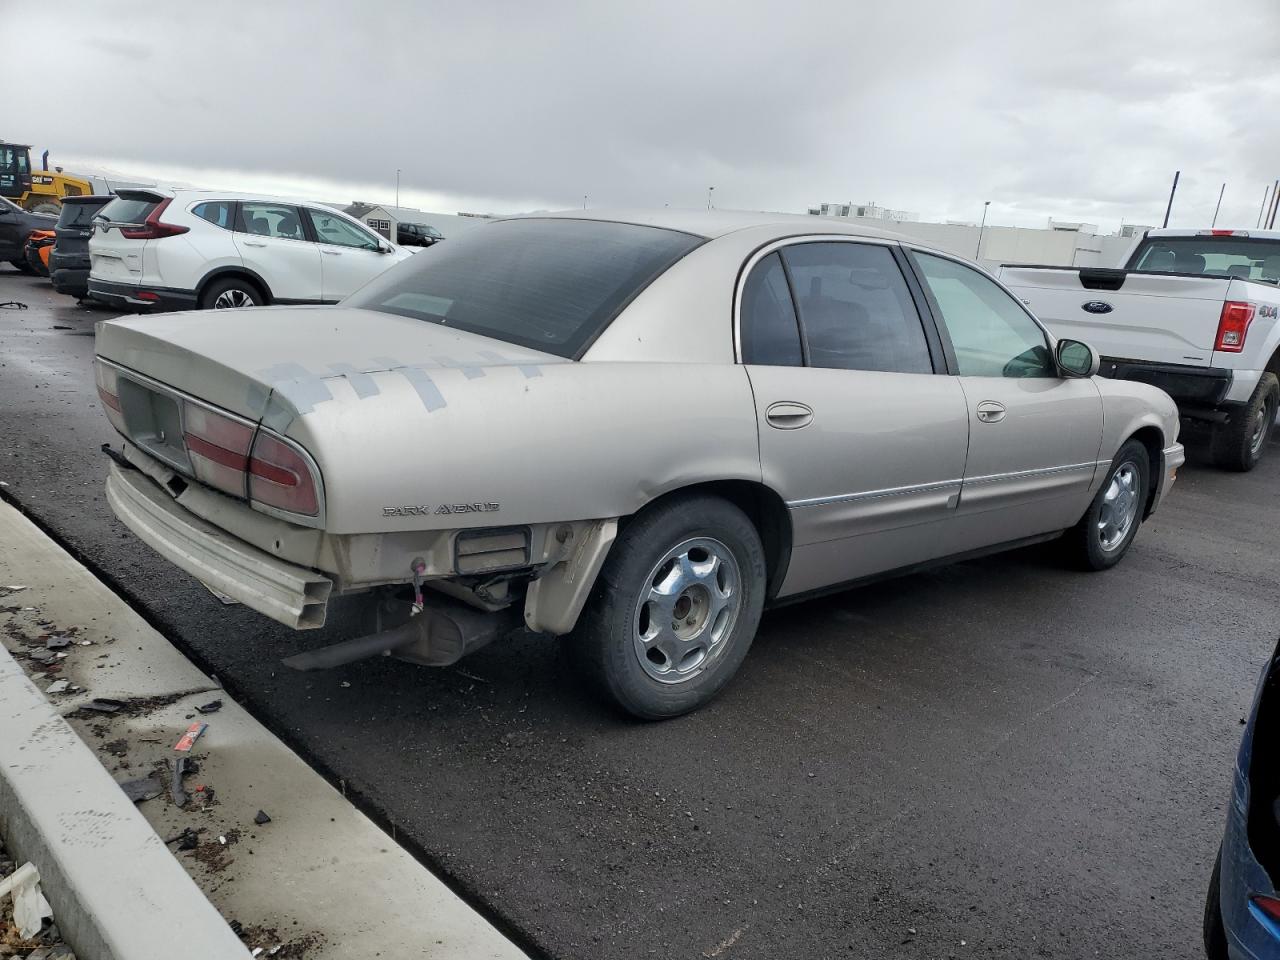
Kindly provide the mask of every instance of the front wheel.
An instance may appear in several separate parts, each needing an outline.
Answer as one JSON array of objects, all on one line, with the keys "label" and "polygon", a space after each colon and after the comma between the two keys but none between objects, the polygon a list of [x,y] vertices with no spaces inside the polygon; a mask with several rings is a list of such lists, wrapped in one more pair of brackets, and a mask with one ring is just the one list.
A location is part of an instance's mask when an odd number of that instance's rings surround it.
[{"label": "front wheel", "polygon": [[200,297],[200,309],[233,309],[258,306],[263,304],[264,298],[255,285],[236,276],[212,281]]},{"label": "front wheel", "polygon": [[1083,517],[1066,535],[1065,543],[1070,561],[1086,570],[1101,571],[1116,565],[1124,556],[1136,536],[1150,492],[1150,464],[1147,451],[1142,443],[1131,439],[1124,444],[1114,458],[1102,485]]},{"label": "front wheel", "polygon": [[653,505],[637,516],[624,529],[614,545],[569,642],[575,666],[591,682],[626,711],[642,719],[664,719],[684,714],[707,703],[724,687],[742,663],[754,637],[763,606],[767,567],[759,535],[749,518],[733,504],[713,496],[691,496]]}]

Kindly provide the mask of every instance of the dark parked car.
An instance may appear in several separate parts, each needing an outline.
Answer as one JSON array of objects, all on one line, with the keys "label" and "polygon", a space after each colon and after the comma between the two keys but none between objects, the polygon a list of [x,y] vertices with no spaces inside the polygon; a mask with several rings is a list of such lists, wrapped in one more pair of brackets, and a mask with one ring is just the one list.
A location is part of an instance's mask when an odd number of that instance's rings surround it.
[{"label": "dark parked car", "polygon": [[444,239],[443,235],[435,228],[425,224],[409,223],[399,223],[397,230],[397,242],[404,246],[418,246],[425,247],[430,246]]},{"label": "dark parked car", "polygon": [[56,240],[49,262],[50,274],[55,291],[82,299],[86,297],[90,262],[88,244],[93,231],[93,217],[114,197],[108,196],[77,196],[64,199],[55,230]]},{"label": "dark parked car", "polygon": [[33,273],[33,268],[27,263],[25,251],[28,240],[33,231],[53,229],[58,217],[53,215],[26,211],[5,198],[0,197],[0,262],[7,261],[24,273]]},{"label": "dark parked car", "polygon": [[1210,881],[1204,920],[1204,939],[1207,956],[1212,960],[1273,960],[1280,955],[1280,834],[1280,763],[1276,753],[1280,740],[1280,645],[1263,668],[1235,764],[1224,839]]}]

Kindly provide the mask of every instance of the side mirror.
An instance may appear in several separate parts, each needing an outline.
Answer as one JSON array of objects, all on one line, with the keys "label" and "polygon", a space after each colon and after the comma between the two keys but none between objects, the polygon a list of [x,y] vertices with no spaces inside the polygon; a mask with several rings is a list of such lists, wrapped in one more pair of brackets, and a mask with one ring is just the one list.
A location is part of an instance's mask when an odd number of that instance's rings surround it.
[{"label": "side mirror", "polygon": [[379,243],[379,252],[383,254],[388,254],[392,253],[394,248],[389,244]]},{"label": "side mirror", "polygon": [[1057,343],[1057,361],[1060,372],[1066,377],[1075,378],[1087,378],[1097,374],[1099,367],[1099,358],[1087,344],[1076,340],[1064,339]]}]

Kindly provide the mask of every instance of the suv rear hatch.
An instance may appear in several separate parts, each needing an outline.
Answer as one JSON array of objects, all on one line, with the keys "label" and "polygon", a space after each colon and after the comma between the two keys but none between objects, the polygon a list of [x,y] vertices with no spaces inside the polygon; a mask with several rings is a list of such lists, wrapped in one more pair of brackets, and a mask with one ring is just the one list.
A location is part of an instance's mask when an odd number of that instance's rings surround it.
[{"label": "suv rear hatch", "polygon": [[115,199],[111,197],[90,196],[64,198],[55,230],[56,241],[54,255],[62,261],[61,266],[71,266],[75,260],[83,260],[83,266],[88,266],[88,243],[94,229],[94,216]]},{"label": "suv rear hatch", "polygon": [[142,279],[144,250],[150,239],[147,222],[170,198],[160,191],[142,189],[124,189],[92,217],[97,230],[90,246],[91,272],[93,279],[121,283],[137,283]]}]

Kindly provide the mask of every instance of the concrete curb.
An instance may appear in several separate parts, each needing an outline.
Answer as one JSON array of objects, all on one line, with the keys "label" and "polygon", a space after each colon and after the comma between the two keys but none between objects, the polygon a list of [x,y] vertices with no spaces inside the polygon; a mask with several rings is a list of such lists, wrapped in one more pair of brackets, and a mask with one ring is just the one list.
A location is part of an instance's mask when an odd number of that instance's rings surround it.
[{"label": "concrete curb", "polygon": [[230,960],[250,954],[88,747],[6,650],[0,649],[0,830],[13,857],[34,862],[40,872],[43,890],[66,941],[86,960],[188,960]]}]

